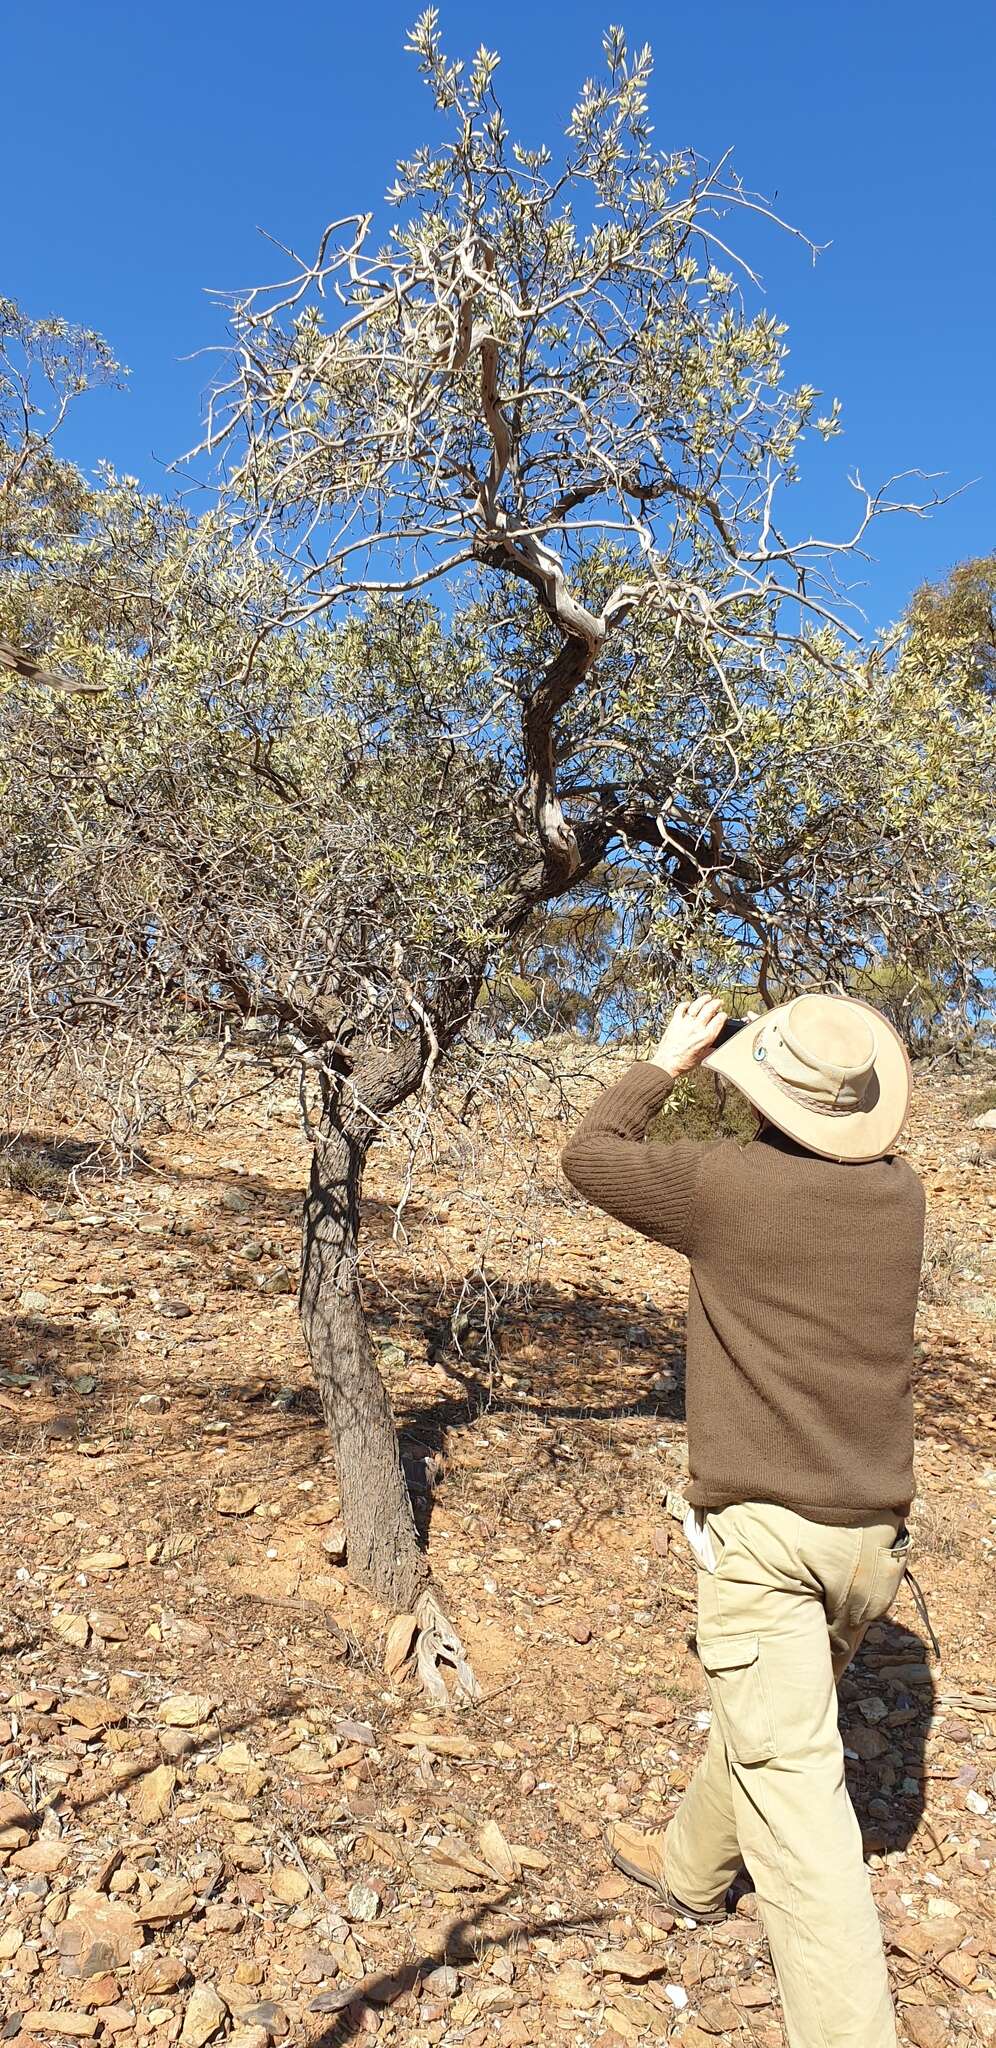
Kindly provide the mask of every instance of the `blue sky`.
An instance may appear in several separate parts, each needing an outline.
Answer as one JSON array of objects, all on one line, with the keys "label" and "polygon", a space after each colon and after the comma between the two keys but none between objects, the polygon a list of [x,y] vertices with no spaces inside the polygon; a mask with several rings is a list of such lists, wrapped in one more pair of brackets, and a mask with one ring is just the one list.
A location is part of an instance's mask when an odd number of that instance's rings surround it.
[{"label": "blue sky", "polygon": [[[442,27],[450,53],[469,56],[480,40],[499,45],[506,117],[525,142],[553,138],[582,78],[597,67],[602,28],[620,19],[633,42],[651,40],[658,60],[651,104],[659,143],[716,156],[732,145],[743,179],[828,249],[814,269],[800,243],[766,230],[745,238],[763,274],[766,303],[789,323],[793,373],[843,400],[845,435],[827,448],[811,442],[792,527],[837,535],[853,511],[845,474],[856,465],[870,484],[911,466],[947,472],[948,487],[980,481],[931,519],[885,521],[874,537],[875,560],[859,569],[865,610],[877,624],[895,618],[915,584],[996,545],[996,431],[993,390],[996,13],[988,0],[965,0],[946,11],[920,0],[774,0],[754,10],[722,0],[668,7],[609,0],[509,0],[502,10],[443,4]],[[64,445],[86,467],[102,456],[156,488],[171,487],[166,466],[195,440],[210,358],[184,359],[224,340],[224,321],[205,288],[232,289],[279,274],[280,256],[258,233],[261,228],[309,255],[326,219],[379,202],[398,156],[426,137],[432,107],[403,41],[418,6],[371,0],[364,6],[173,0],[167,9],[97,0],[84,9],[56,0],[9,0],[4,18],[6,218],[0,222],[0,288],[37,314],[55,311],[102,330],[131,371],[127,392],[85,399]]]}]

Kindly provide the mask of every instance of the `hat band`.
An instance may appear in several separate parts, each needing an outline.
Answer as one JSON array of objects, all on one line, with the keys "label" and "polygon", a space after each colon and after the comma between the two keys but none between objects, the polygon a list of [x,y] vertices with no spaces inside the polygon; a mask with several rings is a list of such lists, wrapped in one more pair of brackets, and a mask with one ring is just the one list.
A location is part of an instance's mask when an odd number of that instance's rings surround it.
[{"label": "hat band", "polygon": [[838,1098],[833,1102],[816,1099],[811,1091],[783,1077],[769,1061],[766,1070],[769,1078],[780,1091],[797,1103],[815,1114],[836,1117],[854,1115],[861,1111],[862,1099],[843,1101]]}]

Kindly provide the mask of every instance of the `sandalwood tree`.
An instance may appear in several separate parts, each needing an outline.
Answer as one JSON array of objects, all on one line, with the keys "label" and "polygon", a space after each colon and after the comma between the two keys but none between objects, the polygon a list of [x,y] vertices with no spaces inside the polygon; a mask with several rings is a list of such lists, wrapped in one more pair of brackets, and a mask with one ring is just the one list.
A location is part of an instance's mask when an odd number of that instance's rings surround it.
[{"label": "sandalwood tree", "polygon": [[[393,1606],[419,1617],[426,1678],[442,1653],[472,1685],[417,1536],[389,1401],[364,1318],[360,1229],[363,1174],[371,1144],[404,1104],[427,1103],[440,1071],[574,1015],[599,1034],[701,973],[775,998],[803,977],[844,986],[879,960],[943,977],[955,1007],[977,995],[994,890],[982,795],[971,793],[988,711],[943,668],[912,659],[907,636],[863,645],[844,585],[848,552],[893,497],[858,492],[855,529],[838,544],[788,538],[787,513],[802,436],[839,425],[811,388],[786,385],[784,333],[731,251],[731,232],[765,213],[729,172],[656,147],[647,113],[651,59],[609,33],[602,76],[584,86],[557,151],[512,145],[495,92],[496,58],[482,50],[467,72],[444,58],[431,12],[411,36],[434,100],[439,139],[399,168],[387,209],[331,226],[314,260],[233,306],[234,375],[214,399],[207,442],[225,465],[217,504],[197,520],[115,478],[71,486],[61,528],[26,511],[0,585],[0,631],[105,688],[93,705],[25,690],[0,694],[6,748],[0,826],[17,853],[17,885],[3,892],[3,1042],[101,1071],[118,1091],[146,1055],[250,1023],[260,1069],[298,1063],[314,1144],[302,1231],[302,1322],[337,1457],[352,1570]],[[965,795],[964,836],[951,835],[952,805]]]}]

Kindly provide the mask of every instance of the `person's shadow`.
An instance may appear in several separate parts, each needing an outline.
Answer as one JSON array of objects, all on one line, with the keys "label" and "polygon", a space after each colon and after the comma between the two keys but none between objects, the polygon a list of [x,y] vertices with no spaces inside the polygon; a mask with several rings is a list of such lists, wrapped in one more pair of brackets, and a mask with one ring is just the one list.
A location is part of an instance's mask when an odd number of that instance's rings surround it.
[{"label": "person's shadow", "polygon": [[845,1754],[847,1786],[860,1823],[866,1855],[906,1848],[918,1828],[925,1807],[925,1746],[934,1711],[935,1688],[928,1650],[921,1637],[891,1617],[873,1624],[839,1683],[840,1722]]}]

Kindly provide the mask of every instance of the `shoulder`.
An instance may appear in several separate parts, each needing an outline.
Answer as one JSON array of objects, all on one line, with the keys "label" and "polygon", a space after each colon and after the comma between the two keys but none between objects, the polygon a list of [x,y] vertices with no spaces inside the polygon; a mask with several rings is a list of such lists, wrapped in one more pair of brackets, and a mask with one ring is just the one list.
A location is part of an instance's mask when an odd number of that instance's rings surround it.
[{"label": "shoulder", "polygon": [[910,1200],[925,1206],[926,1200],[926,1193],[922,1179],[906,1155],[897,1153],[889,1156],[886,1164],[891,1168],[896,1185],[906,1193]]}]

